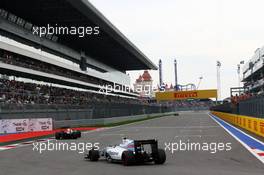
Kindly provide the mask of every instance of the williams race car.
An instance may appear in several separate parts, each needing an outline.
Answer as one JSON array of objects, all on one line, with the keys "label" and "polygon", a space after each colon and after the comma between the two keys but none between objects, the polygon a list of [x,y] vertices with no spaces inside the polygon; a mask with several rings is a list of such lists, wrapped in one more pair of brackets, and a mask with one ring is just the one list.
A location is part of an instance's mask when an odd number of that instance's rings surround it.
[{"label": "williams race car", "polygon": [[[132,140],[124,138],[122,143],[118,145],[114,146],[111,146],[107,147],[102,150],[97,150],[93,149],[88,152],[89,153],[85,155],[85,159],[92,161],[98,161],[101,156],[109,162],[119,162],[123,163],[124,166],[139,164],[143,164],[149,162],[153,162],[156,164],[164,164],[166,160],[166,155],[164,150],[158,148],[158,144],[157,140]],[[145,149],[149,147],[149,150]]]},{"label": "williams race car", "polygon": [[81,132],[77,130],[73,130],[69,128],[67,130],[58,132],[55,133],[55,137],[57,140],[64,139],[76,139],[81,137]]}]

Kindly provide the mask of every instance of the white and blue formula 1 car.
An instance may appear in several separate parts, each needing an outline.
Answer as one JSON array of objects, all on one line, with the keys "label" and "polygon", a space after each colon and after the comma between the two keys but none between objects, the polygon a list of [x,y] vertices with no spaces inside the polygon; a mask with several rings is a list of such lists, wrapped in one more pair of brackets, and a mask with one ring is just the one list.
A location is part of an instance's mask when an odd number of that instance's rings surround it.
[{"label": "white and blue formula 1 car", "polygon": [[[102,157],[106,160],[110,162],[119,162],[123,163],[123,165],[127,166],[131,165],[142,164],[149,162],[153,162],[156,164],[164,164],[166,160],[166,155],[164,150],[158,148],[158,144],[157,140],[151,139],[153,140],[132,140],[124,138],[121,144],[113,146],[109,146],[101,150],[96,150],[92,149],[85,155],[85,159],[93,161],[98,161],[100,157]],[[148,151],[144,148],[150,148]]]}]

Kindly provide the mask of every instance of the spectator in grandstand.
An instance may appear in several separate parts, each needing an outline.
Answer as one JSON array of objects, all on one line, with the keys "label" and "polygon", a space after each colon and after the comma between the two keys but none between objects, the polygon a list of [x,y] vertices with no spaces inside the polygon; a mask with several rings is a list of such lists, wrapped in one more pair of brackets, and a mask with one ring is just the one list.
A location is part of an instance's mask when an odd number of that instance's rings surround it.
[{"label": "spectator in grandstand", "polygon": [[108,84],[112,84],[111,82],[100,80],[96,78],[83,74],[73,71],[54,65],[44,62],[23,56],[19,55],[6,51],[4,51],[0,49],[0,61],[4,63],[14,65],[31,69],[39,71],[53,74],[77,80],[100,85]]},{"label": "spectator in grandstand", "polygon": [[243,93],[240,95],[236,94],[234,97],[232,94],[231,99],[231,103],[235,105],[237,105],[239,102],[247,100],[255,96],[254,95],[253,93],[245,92],[247,93]]},{"label": "spectator in grandstand", "polygon": [[30,83],[26,83],[14,80],[0,79],[0,99],[2,103],[9,104],[15,104],[19,105],[28,104],[41,104],[54,105],[52,104],[61,105],[86,105],[94,103],[114,103],[137,104],[148,104],[148,100],[142,100],[130,98],[124,98],[117,96],[111,96],[103,94],[99,94],[83,91],[79,91],[70,89],[55,87],[48,85],[43,85]]}]

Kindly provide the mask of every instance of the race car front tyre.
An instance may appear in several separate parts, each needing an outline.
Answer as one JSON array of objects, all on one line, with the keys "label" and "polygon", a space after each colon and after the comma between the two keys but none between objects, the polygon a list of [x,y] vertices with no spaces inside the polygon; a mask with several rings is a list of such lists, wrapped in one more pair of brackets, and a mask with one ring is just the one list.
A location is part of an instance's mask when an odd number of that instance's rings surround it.
[{"label": "race car front tyre", "polygon": [[166,154],[164,150],[162,149],[158,149],[158,154],[155,160],[154,159],[155,164],[164,164],[166,160]]},{"label": "race car front tyre", "polygon": [[93,150],[93,149],[89,151],[89,157],[90,161],[98,161],[100,157],[99,151],[97,150]]},{"label": "race car front tyre", "polygon": [[133,152],[134,151],[124,151],[122,155],[122,161],[123,165],[128,166],[132,165],[136,163],[135,156]]}]

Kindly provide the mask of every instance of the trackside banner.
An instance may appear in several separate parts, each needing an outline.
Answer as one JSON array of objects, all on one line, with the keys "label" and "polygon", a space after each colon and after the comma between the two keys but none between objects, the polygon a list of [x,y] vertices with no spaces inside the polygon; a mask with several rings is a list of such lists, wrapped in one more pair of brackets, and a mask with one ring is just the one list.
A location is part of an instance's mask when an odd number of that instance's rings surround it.
[{"label": "trackside banner", "polygon": [[212,114],[215,115],[220,118],[231,124],[238,126],[258,135],[262,137],[264,137],[264,119],[260,118],[258,118],[246,116],[239,115],[226,113],[220,112],[212,111]]},{"label": "trackside banner", "polygon": [[0,134],[11,133],[21,133],[26,132],[43,131],[49,131],[53,129],[52,124],[52,119],[50,118],[40,118],[38,119],[6,119],[0,120]]},{"label": "trackside banner", "polygon": [[157,92],[156,95],[156,99],[159,101],[172,100],[176,100],[193,99],[204,99],[213,98],[217,98],[217,90],[215,89],[211,89],[209,90],[203,90],[185,91],[175,91],[161,92]]}]

